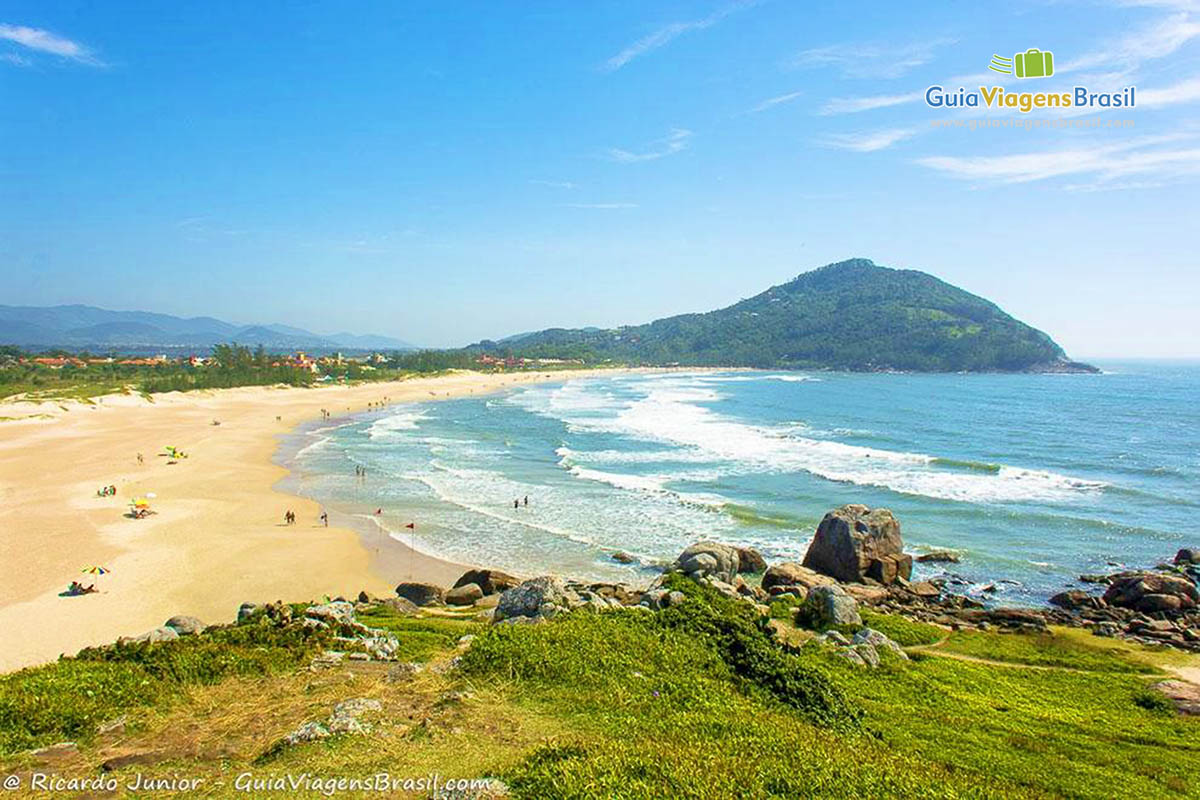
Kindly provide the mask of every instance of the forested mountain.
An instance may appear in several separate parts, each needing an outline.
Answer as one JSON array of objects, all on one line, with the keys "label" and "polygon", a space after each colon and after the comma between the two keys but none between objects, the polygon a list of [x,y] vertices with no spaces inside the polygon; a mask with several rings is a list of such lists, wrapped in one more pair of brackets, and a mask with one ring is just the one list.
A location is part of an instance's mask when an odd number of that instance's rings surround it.
[{"label": "forested mountain", "polygon": [[1046,334],[1015,319],[993,303],[922,272],[881,267],[866,259],[853,259],[822,267],[725,308],[705,313],[679,315],[644,324],[613,329],[550,329],[497,343],[486,341],[474,346],[484,351],[510,349],[524,356],[565,357],[663,364],[742,366],[766,368],[823,368],[860,370],[963,371],[1094,371],[1091,367],[1067,360],[1063,350]]}]

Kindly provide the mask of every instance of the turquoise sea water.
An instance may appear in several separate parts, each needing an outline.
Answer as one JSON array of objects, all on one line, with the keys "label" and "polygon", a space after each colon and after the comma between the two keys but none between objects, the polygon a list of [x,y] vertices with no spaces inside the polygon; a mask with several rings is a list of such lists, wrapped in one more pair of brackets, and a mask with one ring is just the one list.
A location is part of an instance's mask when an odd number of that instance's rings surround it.
[{"label": "turquoise sea water", "polygon": [[[694,540],[705,538],[756,545],[770,560],[800,559],[822,514],[850,501],[893,509],[910,552],[947,548],[961,553],[962,564],[917,568],[923,577],[949,572],[971,593],[995,583],[997,600],[1035,602],[1065,587],[1081,573],[1111,571],[1113,565],[1149,566],[1200,540],[1200,364],[1106,364],[1104,375],[926,375],[752,372],[601,377],[517,388],[499,395],[399,406],[303,428],[285,451],[294,470],[289,487],[385,530],[425,551],[462,561],[532,574],[542,572],[638,580]],[[617,549],[635,555],[640,564],[619,565],[609,557]],[[355,465],[366,466],[367,478],[356,478]]]}]

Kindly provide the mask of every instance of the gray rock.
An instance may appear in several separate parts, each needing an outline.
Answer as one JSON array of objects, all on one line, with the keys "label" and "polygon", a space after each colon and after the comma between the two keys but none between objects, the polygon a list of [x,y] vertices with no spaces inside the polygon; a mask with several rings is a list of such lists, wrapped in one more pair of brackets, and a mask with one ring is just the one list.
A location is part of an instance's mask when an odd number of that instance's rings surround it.
[{"label": "gray rock", "polygon": [[352,604],[346,601],[333,601],[329,603],[310,606],[304,612],[305,617],[330,624],[349,624],[355,622],[354,608]]},{"label": "gray rock", "polygon": [[284,744],[290,746],[316,741],[327,738],[331,735],[329,730],[323,725],[319,723],[310,721],[305,723],[282,739]]},{"label": "gray rock", "polygon": [[[891,568],[902,569],[905,557],[911,572],[911,558],[903,555],[899,522],[888,509],[870,509],[864,505],[850,504],[827,513],[821,522],[802,563],[807,567],[845,582],[863,582],[873,562],[880,561],[880,570],[887,574]],[[884,559],[885,555],[900,557],[899,561]]]},{"label": "gray rock", "polygon": [[681,552],[673,564],[673,568],[693,577],[710,576],[727,583],[732,583],[739,570],[740,562],[738,550],[732,546],[708,541],[701,541],[691,545]]},{"label": "gray rock", "polygon": [[183,615],[176,615],[167,620],[164,625],[174,630],[180,635],[192,635],[200,633],[206,628],[205,624],[195,617]]},{"label": "gray rock", "polygon": [[857,602],[838,585],[819,586],[812,589],[807,602],[814,614],[817,624],[823,626],[861,625],[862,621],[857,609]]},{"label": "gray rock", "polygon": [[569,607],[578,598],[569,592],[561,579],[553,576],[544,576],[528,580],[502,593],[492,618],[497,622],[516,618],[551,618]]},{"label": "gray rock", "polygon": [[402,597],[386,598],[380,602],[380,605],[387,607],[399,615],[408,616],[415,615],[418,611],[418,607],[408,599]]},{"label": "gray rock", "polygon": [[838,631],[834,630],[830,630],[823,634],[820,638],[835,645],[844,646],[848,646],[852,643],[845,635]]},{"label": "gray rock", "polygon": [[471,605],[484,597],[485,592],[478,584],[472,583],[468,583],[461,586],[457,586],[448,591],[445,596],[445,602],[449,605],[464,606]]},{"label": "gray rock", "polygon": [[408,600],[417,606],[426,606],[444,603],[445,590],[441,587],[430,583],[414,582],[402,582],[395,589],[397,595]]},{"label": "gray rock", "polygon": [[881,632],[869,628],[865,628],[854,635],[852,642],[857,645],[862,644],[871,645],[876,651],[886,649],[894,653],[904,660],[908,660],[908,656],[899,644]]},{"label": "gray rock", "polygon": [[850,648],[853,652],[857,653],[864,663],[869,667],[873,668],[879,666],[880,660],[878,653],[874,646],[863,643],[854,645]]},{"label": "gray rock", "polygon": [[1174,565],[1185,566],[1195,564],[1200,564],[1200,548],[1182,548],[1177,553],[1174,559]]},{"label": "gray rock", "polygon": [[631,564],[636,562],[636,558],[633,556],[623,551],[617,551],[611,554],[611,558],[618,563]]}]

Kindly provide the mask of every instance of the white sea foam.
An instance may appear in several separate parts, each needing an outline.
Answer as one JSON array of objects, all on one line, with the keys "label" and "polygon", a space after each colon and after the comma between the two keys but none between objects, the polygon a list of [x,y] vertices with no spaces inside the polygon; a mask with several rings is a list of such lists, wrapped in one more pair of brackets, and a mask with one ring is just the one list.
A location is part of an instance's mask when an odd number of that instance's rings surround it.
[{"label": "white sea foam", "polygon": [[366,430],[367,437],[373,440],[394,436],[404,431],[419,429],[418,423],[428,415],[423,411],[405,411],[396,413],[373,422]]},{"label": "white sea foam", "polygon": [[[644,396],[634,400],[615,398],[608,394],[587,396],[591,383],[580,381],[524,400],[525,408],[564,420],[569,426],[593,432],[604,432],[647,441],[682,446],[712,462],[735,465],[740,471],[807,472],[833,481],[886,488],[898,492],[966,502],[1067,501],[1104,489],[1104,483],[1079,479],[1043,470],[1006,466],[993,473],[967,473],[934,465],[935,457],[926,454],[865,447],[806,435],[794,425],[775,427],[749,424],[716,412],[705,406],[722,398],[713,388],[678,378],[672,381],[660,380],[644,388]],[[588,408],[588,415],[575,415],[571,409]],[[569,389],[569,403],[555,396]]]}]

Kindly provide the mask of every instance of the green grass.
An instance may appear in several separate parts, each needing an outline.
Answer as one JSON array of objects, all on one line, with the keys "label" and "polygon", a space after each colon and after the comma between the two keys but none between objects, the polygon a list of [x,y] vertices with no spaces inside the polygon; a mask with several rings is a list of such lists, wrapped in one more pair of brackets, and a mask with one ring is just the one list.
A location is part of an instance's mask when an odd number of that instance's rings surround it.
[{"label": "green grass", "polygon": [[1004,634],[963,630],[954,633],[937,649],[970,657],[1015,664],[1105,672],[1132,673],[1150,673],[1156,671],[1149,664],[1123,658],[1120,651],[1094,645],[1087,641],[1054,633],[1034,634]]},{"label": "green grass", "polygon": [[427,662],[438,652],[454,646],[463,635],[479,633],[485,627],[480,623],[464,619],[404,616],[385,606],[379,606],[368,611],[357,615],[357,619],[368,626],[385,629],[395,634],[401,644],[396,653],[396,658],[401,661]]},{"label": "green grass", "polygon": [[327,641],[328,635],[296,629],[284,631],[263,625],[244,625],[157,644],[138,643],[82,651],[76,658],[64,658],[53,664],[24,670],[0,677],[0,755],[68,739],[87,739],[99,725],[137,707],[169,704],[178,698],[185,686],[215,683],[228,677],[272,674],[302,663]]},{"label": "green grass", "polygon": [[940,627],[907,619],[898,615],[881,613],[861,606],[858,611],[865,625],[882,633],[904,647],[933,644],[946,636],[948,632]]}]

